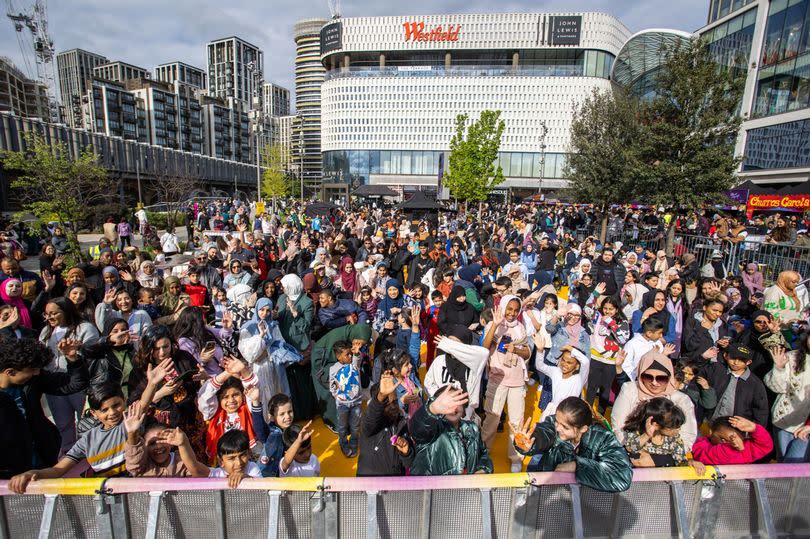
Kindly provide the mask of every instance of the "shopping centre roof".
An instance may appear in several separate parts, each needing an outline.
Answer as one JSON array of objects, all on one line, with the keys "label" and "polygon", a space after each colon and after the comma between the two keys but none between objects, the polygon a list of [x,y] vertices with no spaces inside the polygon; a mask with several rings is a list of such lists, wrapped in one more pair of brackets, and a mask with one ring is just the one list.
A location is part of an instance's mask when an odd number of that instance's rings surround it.
[{"label": "shopping centre roof", "polygon": [[692,35],[683,31],[667,29],[649,29],[637,33],[630,37],[621,49],[614,62],[611,76],[612,80],[635,96],[642,97],[655,92],[655,82],[656,74],[665,60],[667,51],[676,46],[681,40],[690,39]]}]

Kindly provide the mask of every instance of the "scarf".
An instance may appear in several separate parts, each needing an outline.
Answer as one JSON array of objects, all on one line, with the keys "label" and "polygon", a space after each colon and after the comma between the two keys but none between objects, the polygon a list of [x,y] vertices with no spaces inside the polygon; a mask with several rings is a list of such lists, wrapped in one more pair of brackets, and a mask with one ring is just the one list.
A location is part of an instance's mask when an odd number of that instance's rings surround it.
[{"label": "scarf", "polygon": [[[219,405],[217,411],[208,423],[207,427],[206,444],[206,451],[212,465],[215,461],[217,453],[216,449],[217,443],[221,437],[226,431],[226,427],[228,423],[228,413]],[[242,430],[249,436],[249,448],[255,447],[257,442],[250,411],[244,402],[236,412],[240,423],[240,430]]]},{"label": "scarf", "polygon": [[[677,390],[672,362],[669,357],[654,349],[641,356],[637,370],[636,382],[638,389],[638,396],[640,401],[644,401],[658,397],[667,397],[672,395]],[[652,370],[663,370],[669,374],[669,382],[664,393],[658,395],[654,395],[649,392],[644,384],[640,379],[641,375],[647,371]]]},{"label": "scarf", "polygon": [[[146,260],[141,265],[136,274],[136,278],[138,282],[142,287],[151,288],[158,288],[160,283],[160,278],[154,270],[155,265],[152,261]],[[153,269],[153,273],[149,276],[143,269],[150,265]]]},{"label": "scarf", "polygon": [[259,317],[259,312],[262,308],[267,307],[272,310],[273,306],[273,302],[271,299],[264,297],[258,299],[254,307],[254,311],[252,321],[257,323],[264,321],[269,329],[276,323],[272,319],[272,317],[264,320]]},{"label": "scarf", "polygon": [[520,323],[519,319],[516,316],[515,320],[511,321],[506,320],[505,315],[506,308],[509,303],[514,300],[521,304],[520,298],[515,295],[506,295],[501,298],[498,308],[500,313],[503,318],[501,325],[509,328],[513,328],[517,327]]},{"label": "scarf", "polygon": [[[344,256],[340,262],[340,280],[344,291],[353,293],[357,292],[358,285],[357,284],[357,272],[355,271],[353,259],[349,256]],[[352,268],[348,271],[345,269],[348,264]]]},{"label": "scarf", "polygon": [[762,273],[758,271],[758,266],[753,263],[746,265],[746,269],[752,269],[756,270],[753,274],[749,274],[746,270],[741,275],[743,283],[752,294],[758,291],[762,291],[764,283]]},{"label": "scarf", "polygon": [[161,304],[165,312],[174,313],[180,300],[180,295],[173,295],[169,290],[171,285],[175,284],[179,286],[180,284],[180,279],[175,276],[169,276],[164,281],[164,286]]},{"label": "scarf", "polygon": [[86,277],[84,271],[77,267],[75,267],[70,269],[67,273],[67,281],[70,282],[75,277],[79,278],[74,282],[85,283]]},{"label": "scarf", "polygon": [[10,305],[17,308],[19,314],[20,326],[28,328],[32,328],[32,322],[28,308],[20,295],[12,297],[8,293],[8,285],[14,283],[18,284],[21,292],[22,290],[22,283],[19,279],[13,278],[9,278],[4,281],[0,287],[0,297],[6,305]]},{"label": "scarf", "polygon": [[[384,319],[387,320],[391,318],[391,308],[397,308],[401,309],[404,305],[404,299],[402,290],[402,286],[398,280],[394,279],[387,279],[385,286],[385,293],[383,298],[378,305],[378,310],[382,311]],[[388,295],[387,290],[392,287],[397,288],[398,294],[396,298],[392,298]]]},{"label": "scarf", "polygon": [[[797,304],[799,303],[798,297],[795,289],[789,292],[786,284],[789,279],[793,278],[797,275],[797,272],[791,271],[784,271],[779,274],[777,279],[776,284],[783,293],[787,296],[792,298],[796,300]],[[799,274],[799,280],[801,277]]]},{"label": "scarf", "polygon": [[[579,341],[582,329],[583,329],[581,317],[576,324],[571,324],[566,320],[565,328],[569,337],[568,344],[573,347],[579,348]],[[582,308],[577,304],[573,303],[569,303],[567,309],[568,307],[567,315],[575,314],[582,314]]]},{"label": "scarf", "polygon": [[111,284],[107,284],[105,281],[105,292],[110,290],[112,288],[116,287],[120,280],[119,273],[117,268],[113,266],[108,266],[103,269],[102,274],[103,275],[107,274],[111,274],[115,276],[115,281]]},{"label": "scarf", "polygon": [[291,301],[295,302],[300,298],[304,291],[304,286],[303,282],[299,276],[294,274],[289,274],[282,277],[281,282],[284,293]]}]

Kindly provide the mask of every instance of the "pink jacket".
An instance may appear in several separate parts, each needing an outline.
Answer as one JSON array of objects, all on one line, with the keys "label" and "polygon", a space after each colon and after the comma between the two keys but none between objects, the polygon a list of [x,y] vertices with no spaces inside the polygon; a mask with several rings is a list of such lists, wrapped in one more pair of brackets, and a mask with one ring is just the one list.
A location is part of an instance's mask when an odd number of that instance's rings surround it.
[{"label": "pink jacket", "polygon": [[713,445],[708,437],[701,437],[697,439],[692,449],[693,458],[701,463],[709,465],[721,465],[750,464],[770,453],[773,448],[773,442],[770,435],[764,427],[757,425],[755,430],[751,434],[749,439],[744,441],[744,447],[742,451],[737,451],[727,444]]}]

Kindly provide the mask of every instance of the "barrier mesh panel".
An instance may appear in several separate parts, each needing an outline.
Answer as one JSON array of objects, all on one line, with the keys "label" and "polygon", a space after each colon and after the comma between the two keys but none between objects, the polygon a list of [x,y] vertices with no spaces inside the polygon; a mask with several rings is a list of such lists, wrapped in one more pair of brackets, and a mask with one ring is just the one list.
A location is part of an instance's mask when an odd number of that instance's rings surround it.
[{"label": "barrier mesh panel", "polygon": [[218,526],[215,507],[220,491],[178,491],[164,494],[159,515],[158,539],[214,537]]},{"label": "barrier mesh panel", "polygon": [[584,533],[586,537],[606,537],[610,535],[613,522],[613,506],[614,494],[596,491],[588,488],[581,488],[581,492],[582,512],[584,524]]},{"label": "barrier mesh panel", "polygon": [[51,538],[92,539],[99,537],[95,511],[95,502],[93,496],[59,496],[52,524]]},{"label": "barrier mesh panel", "polygon": [[37,537],[41,520],[45,497],[41,496],[5,496],[1,498],[4,505],[8,525],[9,537],[24,539]]},{"label": "barrier mesh panel", "polygon": [[145,537],[146,533],[148,515],[149,499],[148,493],[132,493],[126,495],[129,515],[129,522],[131,533],[133,538],[140,538]]},{"label": "barrier mesh panel", "polygon": [[[810,505],[810,493],[808,489],[810,485],[810,480],[802,478],[784,480],[766,479],[765,484],[773,515],[774,525],[778,533],[793,537],[810,537],[810,513],[808,509]],[[795,496],[794,500],[790,499],[791,495]]]},{"label": "barrier mesh panel", "polygon": [[230,490],[225,492],[225,501],[226,529],[229,537],[243,538],[254,537],[267,537],[269,497],[266,491]]},{"label": "barrier mesh panel", "polygon": [[531,491],[533,496],[539,496],[539,503],[535,526],[537,532],[536,537],[554,539],[573,536],[573,529],[572,525],[573,519],[570,490],[566,485],[554,485],[536,488]]},{"label": "barrier mesh panel", "polygon": [[313,493],[305,492],[289,492],[283,494],[279,501],[280,514],[279,531],[279,537],[290,539],[309,539],[312,535],[310,513],[310,499]]},{"label": "barrier mesh panel", "polygon": [[[342,492],[337,495],[339,521],[338,526],[339,537],[342,539],[365,539],[367,536],[367,494],[364,492]],[[335,524],[327,522],[327,527]]]},{"label": "barrier mesh panel", "polygon": [[480,494],[479,490],[462,489],[458,490],[438,490],[433,492],[431,508],[431,537],[441,538],[448,537],[455,537],[462,533],[465,537],[482,537],[482,530]]},{"label": "barrier mesh panel", "polygon": [[739,480],[725,481],[720,494],[720,508],[715,529],[715,537],[739,538],[756,535],[758,530],[758,513],[754,491],[749,481]]},{"label": "barrier mesh panel", "polygon": [[405,536],[418,537],[416,531],[420,527],[423,517],[422,512],[424,492],[420,491],[391,491],[381,493],[377,501],[377,508],[378,536],[382,539],[399,536],[404,529],[409,531]]},{"label": "barrier mesh panel", "polygon": [[514,518],[515,508],[515,502],[514,495],[517,489],[493,489],[490,494],[490,498],[492,503],[493,527],[493,539],[508,539],[510,527]]},{"label": "barrier mesh panel", "polygon": [[[611,527],[608,532],[614,528],[625,534],[644,534],[648,537],[670,537],[677,536],[677,528],[669,485],[665,483],[638,483],[631,486],[629,490],[616,496],[608,522]],[[583,515],[587,510],[583,508]]]}]

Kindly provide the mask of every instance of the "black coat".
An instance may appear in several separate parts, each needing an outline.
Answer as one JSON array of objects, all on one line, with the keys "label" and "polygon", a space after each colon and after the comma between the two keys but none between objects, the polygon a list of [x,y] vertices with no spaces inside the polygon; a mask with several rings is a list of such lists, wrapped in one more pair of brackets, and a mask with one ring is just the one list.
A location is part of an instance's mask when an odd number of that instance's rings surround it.
[{"label": "black coat", "polygon": [[[737,381],[735,395],[733,415],[744,417],[764,426],[768,424],[769,413],[770,409],[764,384],[752,371],[747,380],[741,378]],[[730,382],[732,376],[724,362],[708,363],[702,370],[701,374],[716,392],[718,404],[722,401],[723,395]],[[713,409],[709,413],[713,413]]]},{"label": "black coat", "polygon": [[460,326],[467,330],[471,324],[479,322],[479,316],[474,307],[470,304],[465,302],[464,307],[460,310],[451,305],[453,298],[451,297],[440,307],[437,323],[440,334],[445,335],[450,335],[453,328]]},{"label": "black coat", "polygon": [[0,478],[7,479],[32,468],[33,447],[37,448],[41,468],[51,467],[56,464],[61,446],[61,436],[55,425],[45,416],[40,402],[43,394],[60,395],[68,395],[84,390],[87,386],[88,374],[85,362],[80,360],[73,363],[68,363],[67,372],[52,372],[43,370],[22,388],[25,416],[21,413],[13,399],[5,393],[0,392]]},{"label": "black coat", "polygon": [[[82,348],[85,357],[87,360],[90,379],[89,384],[91,388],[100,386],[107,383],[126,386],[130,380],[123,381],[123,366],[118,358],[115,354],[107,336],[86,344]],[[132,345],[127,345],[125,353],[128,355],[131,361],[134,354]]]},{"label": "black coat", "polygon": [[[683,327],[682,342],[682,354],[700,364],[705,364],[708,360],[702,357],[702,354],[715,345],[715,344],[708,330],[701,325],[701,321],[692,316],[686,320]],[[722,339],[730,335],[724,324],[719,327],[719,337]],[[719,353],[717,358],[720,359]]]},{"label": "black coat", "polygon": [[412,441],[410,454],[402,455],[391,443],[391,437],[395,435],[407,435],[407,423],[404,417],[400,417],[396,423],[392,423],[384,414],[385,404],[378,401],[377,397],[371,397],[362,419],[357,470],[357,476],[404,476],[406,468],[410,468],[415,455]]}]

